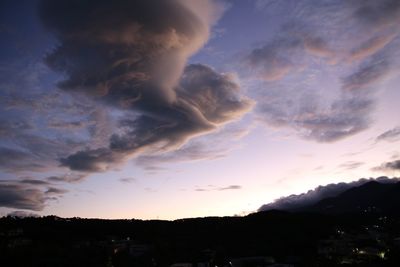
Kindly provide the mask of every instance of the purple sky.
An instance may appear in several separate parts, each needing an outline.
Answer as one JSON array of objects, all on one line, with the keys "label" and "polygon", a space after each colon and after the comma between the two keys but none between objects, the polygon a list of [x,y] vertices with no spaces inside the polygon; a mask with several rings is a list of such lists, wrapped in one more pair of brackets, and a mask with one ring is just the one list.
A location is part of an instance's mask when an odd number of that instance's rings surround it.
[{"label": "purple sky", "polygon": [[302,193],[317,186],[381,176],[396,177],[400,170],[400,89],[400,2],[396,0],[369,1],[363,0],[345,1],[323,0],[288,1],[266,0],[217,1],[208,0],[85,1],[71,0],[17,1],[5,0],[0,5],[0,216],[18,210],[45,215],[114,218],[172,219],[186,217],[244,214],[258,210],[261,206],[285,195]]}]

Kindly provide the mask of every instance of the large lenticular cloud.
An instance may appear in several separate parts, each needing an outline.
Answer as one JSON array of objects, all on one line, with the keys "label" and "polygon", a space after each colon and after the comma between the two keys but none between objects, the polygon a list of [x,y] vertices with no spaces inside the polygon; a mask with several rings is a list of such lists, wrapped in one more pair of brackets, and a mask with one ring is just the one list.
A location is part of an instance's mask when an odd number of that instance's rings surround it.
[{"label": "large lenticular cloud", "polygon": [[218,15],[219,6],[209,0],[200,2],[171,0],[129,1],[52,1],[46,0],[41,3],[40,13],[45,26],[55,34],[60,43],[46,58],[47,65],[54,70],[65,74],[65,79],[58,84],[61,89],[93,98],[100,105],[106,105],[115,110],[118,115],[117,128],[110,137],[108,143],[100,147],[90,147],[61,159],[60,164],[76,171],[104,171],[112,165],[148,149],[163,151],[174,149],[185,143],[191,137],[211,131],[220,125],[240,117],[253,105],[250,100],[239,95],[239,87],[230,75],[217,73],[210,67],[198,64],[185,67],[187,58],[197,51],[208,39],[210,25]]}]

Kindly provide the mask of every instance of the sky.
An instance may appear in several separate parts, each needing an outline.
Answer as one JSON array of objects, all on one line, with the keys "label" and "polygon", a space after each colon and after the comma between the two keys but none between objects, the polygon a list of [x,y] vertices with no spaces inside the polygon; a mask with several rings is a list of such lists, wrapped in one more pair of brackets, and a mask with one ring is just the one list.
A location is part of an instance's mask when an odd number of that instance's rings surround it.
[{"label": "sky", "polygon": [[0,5],[0,216],[15,212],[66,217],[166,219],[195,217],[244,215],[285,196],[302,193],[319,186],[357,182],[360,178],[397,177],[400,172],[400,2],[396,0],[321,0],[148,0],[144,1],[70,0],[4,0]]}]

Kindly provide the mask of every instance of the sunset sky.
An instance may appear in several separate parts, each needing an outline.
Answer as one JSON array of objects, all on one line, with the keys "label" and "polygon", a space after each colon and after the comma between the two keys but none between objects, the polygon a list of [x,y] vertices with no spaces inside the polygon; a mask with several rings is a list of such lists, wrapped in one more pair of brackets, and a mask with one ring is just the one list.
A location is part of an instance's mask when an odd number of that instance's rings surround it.
[{"label": "sunset sky", "polygon": [[207,216],[226,216],[247,214],[280,197],[304,192],[317,186],[381,176],[396,177],[400,172],[400,2],[396,0],[280,0],[130,0],[43,0],[3,0],[0,6],[0,217],[16,210],[43,215],[53,214],[63,217],[166,219]]}]

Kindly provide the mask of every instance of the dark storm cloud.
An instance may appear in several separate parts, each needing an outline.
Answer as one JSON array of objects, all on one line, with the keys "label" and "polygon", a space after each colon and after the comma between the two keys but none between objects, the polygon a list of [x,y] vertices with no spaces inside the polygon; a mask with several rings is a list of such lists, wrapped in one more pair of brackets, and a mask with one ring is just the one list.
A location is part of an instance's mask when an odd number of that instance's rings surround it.
[{"label": "dark storm cloud", "polygon": [[353,182],[347,183],[329,184],[325,186],[319,186],[313,190],[309,190],[308,192],[297,195],[292,195],[285,197],[280,198],[271,203],[263,205],[258,209],[261,211],[276,209],[283,210],[294,210],[306,206],[315,204],[319,201],[323,199],[336,196],[351,188],[362,185],[368,182],[373,181],[377,181],[381,183],[395,183],[399,181],[399,178],[390,178],[383,176],[384,177],[364,179],[364,178]]},{"label": "dark storm cloud", "polygon": [[[118,120],[118,128],[110,138],[108,143],[94,149],[88,148],[60,159],[61,165],[77,171],[93,172],[102,171],[144,151],[155,149],[166,151],[178,148],[192,137],[215,130],[219,126],[240,117],[252,107],[252,101],[239,95],[239,87],[232,76],[225,74],[221,74],[206,66],[198,64],[185,67],[186,59],[201,47],[207,40],[212,17],[216,17],[214,4],[207,1],[200,3],[188,1],[153,1],[61,1],[56,4],[52,1],[42,1],[40,12],[43,22],[57,37],[60,43],[46,58],[47,65],[54,70],[65,74],[67,78],[59,83],[59,87],[67,91],[81,93],[96,100],[99,106],[104,105],[120,110],[122,114]],[[201,9],[191,5],[203,5]]]},{"label": "dark storm cloud", "polygon": [[376,139],[376,141],[396,141],[400,139],[400,127],[396,127],[394,128],[389,130],[384,132],[385,133],[380,134]]}]

